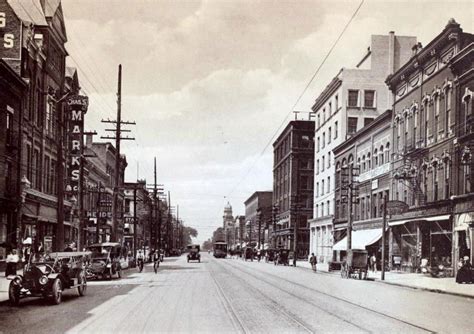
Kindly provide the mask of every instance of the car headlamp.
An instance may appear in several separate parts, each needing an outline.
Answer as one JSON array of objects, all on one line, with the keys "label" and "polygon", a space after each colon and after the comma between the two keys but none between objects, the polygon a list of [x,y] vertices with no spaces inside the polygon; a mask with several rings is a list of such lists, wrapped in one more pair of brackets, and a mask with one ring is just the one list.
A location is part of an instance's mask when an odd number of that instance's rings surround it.
[{"label": "car headlamp", "polygon": [[48,280],[49,279],[45,276],[41,276],[43,277],[40,277],[39,282],[42,286],[43,285],[47,284]]}]

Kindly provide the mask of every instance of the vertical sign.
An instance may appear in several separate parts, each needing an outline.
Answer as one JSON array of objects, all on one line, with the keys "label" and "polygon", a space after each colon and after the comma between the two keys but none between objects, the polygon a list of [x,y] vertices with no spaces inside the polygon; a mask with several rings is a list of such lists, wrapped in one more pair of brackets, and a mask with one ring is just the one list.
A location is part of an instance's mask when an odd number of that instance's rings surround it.
[{"label": "vertical sign", "polygon": [[0,1],[0,58],[7,59],[19,60],[21,55],[21,33],[22,25],[20,20],[9,5],[7,1]]},{"label": "vertical sign", "polygon": [[79,185],[81,161],[81,157],[83,141],[84,115],[87,111],[88,107],[88,97],[79,95],[73,95],[67,99],[69,118],[69,141],[68,145],[69,150],[68,163],[69,161],[68,180],[68,185],[73,195],[77,195],[79,189]]}]

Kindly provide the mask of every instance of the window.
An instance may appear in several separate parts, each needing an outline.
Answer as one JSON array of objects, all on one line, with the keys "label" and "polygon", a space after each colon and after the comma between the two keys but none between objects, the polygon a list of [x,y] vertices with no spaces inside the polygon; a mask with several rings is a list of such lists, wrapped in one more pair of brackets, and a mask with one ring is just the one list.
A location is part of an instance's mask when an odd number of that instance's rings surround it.
[{"label": "window", "polygon": [[319,159],[317,159],[316,164],[316,174],[319,174]]},{"label": "window", "polygon": [[326,120],[326,110],[324,107],[322,112],[323,114],[323,124]]},{"label": "window", "polygon": [[366,158],[364,154],[362,157],[362,172],[365,172],[366,170]]},{"label": "window", "polygon": [[367,158],[367,169],[370,170],[371,168],[371,157],[370,153],[368,153]]},{"label": "window", "polygon": [[320,137],[318,137],[317,140],[317,152],[321,151],[320,150]]},{"label": "window", "polygon": [[357,129],[357,117],[349,117],[348,120],[348,134],[352,134],[356,133]]},{"label": "window", "polygon": [[301,138],[301,147],[304,148],[309,148],[310,146],[310,139],[308,135],[302,135]]},{"label": "window", "polygon": [[126,213],[130,213],[130,206],[131,200],[129,199],[125,199],[125,203],[124,212]]},{"label": "window", "polygon": [[338,123],[339,122],[335,121],[334,128],[334,139],[337,139],[338,135]]},{"label": "window", "polygon": [[375,118],[371,118],[365,117],[364,120],[364,127],[370,124],[374,119]]},{"label": "window", "polygon": [[385,147],[385,161],[386,163],[390,162],[390,143],[387,143]]},{"label": "window", "polygon": [[359,91],[357,90],[349,90],[348,95],[348,106],[351,107],[358,107],[359,105],[358,96],[359,98]]},{"label": "window", "polygon": [[327,215],[330,215],[330,204],[329,199],[326,203],[327,211]]},{"label": "window", "polygon": [[331,192],[330,191],[330,176],[328,176],[327,179],[327,193]]},{"label": "window", "polygon": [[13,141],[12,135],[13,117],[14,111],[11,107],[7,105],[6,120],[6,134],[7,144],[12,144],[12,139]]},{"label": "window", "polygon": [[318,217],[319,213],[319,206],[320,205],[316,204],[316,211],[315,209],[316,213],[316,219]]},{"label": "window", "polygon": [[325,135],[326,137],[325,132],[323,132],[322,137],[322,148],[326,147],[325,146]]},{"label": "window", "polygon": [[50,158],[47,156],[45,156],[44,165],[44,169],[43,167],[44,173],[44,183],[43,181],[44,187],[44,191],[49,194],[51,191],[50,172],[51,172],[50,165]]},{"label": "window", "polygon": [[331,134],[332,130],[330,126],[328,129],[328,144],[331,143]]},{"label": "window", "polygon": [[321,195],[324,195],[324,180],[322,180],[321,183]]},{"label": "window", "polygon": [[324,216],[324,203],[321,203],[321,216]]},{"label": "window", "polygon": [[328,152],[327,167],[328,168],[330,168],[331,162],[331,152]]},{"label": "window", "polygon": [[375,103],[375,91],[373,90],[365,90],[364,93],[364,107],[369,108],[375,108],[376,104]]},{"label": "window", "polygon": [[332,102],[329,102],[328,107],[329,117],[332,113]]},{"label": "window", "polygon": [[316,197],[319,197],[319,182],[317,182],[316,185]]},{"label": "window", "polygon": [[338,95],[335,95],[335,111],[337,111],[339,107],[338,104]]},{"label": "window", "polygon": [[378,151],[376,148],[374,151],[374,157],[373,155],[374,161],[373,168],[374,166],[374,168],[378,166]]},{"label": "window", "polygon": [[320,115],[318,112],[317,119],[317,126],[319,129],[320,125]]},{"label": "window", "polygon": [[324,171],[325,167],[325,157],[323,154],[321,164],[321,171]]},{"label": "window", "polygon": [[379,164],[382,165],[384,164],[384,149],[383,144],[380,148],[379,155]]}]

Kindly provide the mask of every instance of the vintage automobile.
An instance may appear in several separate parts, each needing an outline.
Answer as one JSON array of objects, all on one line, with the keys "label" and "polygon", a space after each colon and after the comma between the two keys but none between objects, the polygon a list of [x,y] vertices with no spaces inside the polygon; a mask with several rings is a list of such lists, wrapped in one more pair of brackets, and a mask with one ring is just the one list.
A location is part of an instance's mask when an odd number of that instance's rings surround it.
[{"label": "vintage automobile", "polygon": [[188,252],[187,258],[187,262],[193,261],[197,261],[200,262],[200,256],[199,252],[200,250],[200,246],[196,244],[192,244],[187,246]]},{"label": "vintage automobile", "polygon": [[7,278],[11,280],[8,293],[10,302],[14,305],[19,305],[22,298],[29,297],[37,297],[50,298],[53,304],[60,304],[62,300],[62,294],[65,289],[76,289],[80,297],[86,293],[87,283],[85,268],[85,263],[90,255],[90,252],[57,252],[48,254],[40,253],[35,253],[31,254],[28,261],[23,270],[23,275],[12,275]]},{"label": "vintage automobile", "polygon": [[87,250],[91,252],[91,260],[89,265],[86,270],[88,279],[103,278],[112,279],[115,274],[120,279],[122,274],[121,258],[122,248],[119,243],[111,242],[107,242],[103,243],[93,244],[87,247]]}]

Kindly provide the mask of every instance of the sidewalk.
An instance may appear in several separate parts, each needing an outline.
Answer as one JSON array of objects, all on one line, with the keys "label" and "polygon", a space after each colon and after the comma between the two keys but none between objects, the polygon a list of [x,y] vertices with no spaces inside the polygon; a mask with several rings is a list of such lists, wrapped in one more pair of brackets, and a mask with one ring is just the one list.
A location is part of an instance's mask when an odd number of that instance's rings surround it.
[{"label": "sidewalk", "polygon": [[[454,277],[446,278],[436,278],[425,276],[427,275],[412,273],[388,272],[385,273],[385,280],[381,281],[381,272],[379,271],[376,273],[369,272],[367,278],[383,284],[389,284],[434,292],[443,293],[465,297],[474,298],[474,284],[457,284]],[[311,270],[311,265],[306,261],[298,261],[297,266]],[[318,273],[340,276],[340,271],[326,272],[318,271]]]}]

